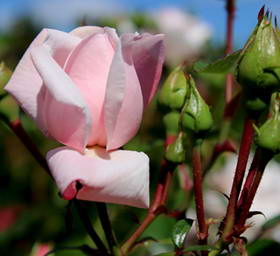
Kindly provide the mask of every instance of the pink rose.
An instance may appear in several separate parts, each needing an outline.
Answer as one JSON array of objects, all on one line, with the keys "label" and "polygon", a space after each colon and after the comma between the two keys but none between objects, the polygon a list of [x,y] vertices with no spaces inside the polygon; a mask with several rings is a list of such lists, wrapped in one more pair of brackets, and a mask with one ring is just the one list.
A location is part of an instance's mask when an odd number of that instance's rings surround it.
[{"label": "pink rose", "polygon": [[[20,62],[5,89],[14,96],[21,106],[35,121],[44,134],[66,145],[48,152],[47,161],[61,193],[66,200],[74,197],[85,200],[110,202],[131,205],[139,207],[147,207],[149,203],[149,159],[144,153],[131,151],[117,150],[131,139],[138,131],[141,121],[144,107],[150,102],[156,91],[160,77],[164,58],[163,49],[163,35],[137,34],[124,34],[119,38],[114,29],[88,26],[77,28],[69,33],[48,29],[42,30],[29,47]],[[77,181],[82,184],[82,188],[77,191],[76,186]]]}]

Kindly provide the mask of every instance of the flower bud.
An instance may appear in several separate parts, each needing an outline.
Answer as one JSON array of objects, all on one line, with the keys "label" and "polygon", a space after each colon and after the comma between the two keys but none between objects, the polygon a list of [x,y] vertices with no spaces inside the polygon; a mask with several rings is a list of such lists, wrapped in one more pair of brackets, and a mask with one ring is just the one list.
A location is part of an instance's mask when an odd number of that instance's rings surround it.
[{"label": "flower bud", "polygon": [[183,106],[187,92],[186,79],[183,71],[182,70],[181,66],[178,66],[172,71],[166,80],[161,89],[159,97],[159,103],[163,106],[172,109],[176,109],[180,110]]},{"label": "flower bud", "polygon": [[279,111],[280,103],[280,93],[273,93],[270,108],[270,117],[260,128],[256,128],[257,136],[256,141],[257,145],[261,147],[272,151],[275,153],[279,153],[280,151],[280,115]]},{"label": "flower bud", "polygon": [[180,163],[184,162],[185,158],[185,138],[185,134],[182,132],[181,131],[178,135],[178,136],[174,142],[168,146],[166,150],[165,157],[168,161],[175,163]]},{"label": "flower bud", "polygon": [[210,112],[209,107],[200,95],[197,89],[194,81],[190,75],[187,80],[188,90],[188,94],[186,98],[185,104],[182,111],[182,124],[184,128],[189,129],[197,133],[211,129],[213,122],[212,116]]},{"label": "flower bud", "polygon": [[169,135],[176,135],[180,132],[179,131],[180,113],[177,111],[174,111],[170,112],[163,117],[163,121],[166,129],[166,133]]},{"label": "flower bud", "polygon": [[269,95],[268,100],[272,92],[280,88],[279,77],[280,79],[280,38],[276,28],[273,25],[271,19],[271,14],[267,13],[265,16],[263,13],[265,9],[261,9],[259,16],[259,22],[246,44],[241,54],[241,57],[238,64],[236,72],[237,81],[241,84],[247,94],[252,98],[259,97],[261,98],[266,95]]}]

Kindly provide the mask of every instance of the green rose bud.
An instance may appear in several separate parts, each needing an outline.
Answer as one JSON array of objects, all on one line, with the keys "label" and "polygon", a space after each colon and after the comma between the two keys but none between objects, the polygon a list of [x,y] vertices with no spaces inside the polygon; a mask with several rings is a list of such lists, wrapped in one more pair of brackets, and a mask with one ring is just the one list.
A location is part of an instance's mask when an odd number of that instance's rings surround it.
[{"label": "green rose bud", "polygon": [[180,113],[177,111],[172,111],[165,115],[164,114],[163,121],[166,129],[166,133],[169,135],[176,135],[180,132],[179,131]]},{"label": "green rose bud", "polygon": [[166,150],[165,157],[168,161],[175,163],[183,163],[185,159],[185,153],[186,155],[185,148],[185,134],[182,132],[181,131],[178,135],[178,136],[174,142],[168,146]]},{"label": "green rose bud", "polygon": [[159,95],[159,102],[161,105],[170,109],[176,109],[180,110],[183,106],[185,99],[187,91],[186,80],[184,73],[182,70],[181,66],[179,66],[174,69],[170,74],[164,83]]},{"label": "green rose bud", "polygon": [[271,14],[263,15],[264,9],[261,9],[259,16],[259,22],[243,49],[237,66],[236,75],[237,80],[242,86],[249,97],[254,98],[260,97],[261,98],[267,96],[269,101],[271,92],[280,89],[280,39],[278,30],[273,25],[271,19]]},{"label": "green rose bud", "polygon": [[188,89],[188,94],[186,98],[185,104],[182,111],[182,126],[187,129],[189,129],[197,133],[211,129],[213,122],[212,116],[210,112],[209,107],[200,95],[197,89],[194,81],[190,75],[187,81]]},{"label": "green rose bud", "polygon": [[257,145],[261,147],[272,151],[276,153],[280,152],[280,116],[279,112],[280,104],[280,93],[273,93],[270,108],[270,117],[260,128],[256,128],[257,135],[256,140]]}]

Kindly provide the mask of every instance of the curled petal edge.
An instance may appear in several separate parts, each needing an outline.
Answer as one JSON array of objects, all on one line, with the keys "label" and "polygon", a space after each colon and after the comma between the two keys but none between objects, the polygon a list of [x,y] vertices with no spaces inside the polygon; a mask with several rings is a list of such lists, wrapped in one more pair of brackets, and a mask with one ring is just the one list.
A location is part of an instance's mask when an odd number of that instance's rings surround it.
[{"label": "curled petal edge", "polygon": [[88,149],[84,155],[68,147],[60,147],[48,152],[47,159],[49,166],[58,187],[63,198],[69,200],[73,198],[90,201],[95,201],[128,205],[141,208],[149,208],[149,158],[144,153],[134,151],[118,150],[107,152],[105,148],[95,147]]}]

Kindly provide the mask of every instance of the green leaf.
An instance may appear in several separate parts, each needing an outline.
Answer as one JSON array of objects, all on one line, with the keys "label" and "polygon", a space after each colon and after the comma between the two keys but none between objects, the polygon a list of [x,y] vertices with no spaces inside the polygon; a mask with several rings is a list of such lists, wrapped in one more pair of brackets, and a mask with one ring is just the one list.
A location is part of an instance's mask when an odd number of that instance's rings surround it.
[{"label": "green leaf", "polygon": [[272,228],[278,224],[280,223],[280,215],[278,215],[270,219],[263,224],[262,229],[265,230]]},{"label": "green leaf", "polygon": [[173,250],[172,252],[168,252],[154,255],[152,256],[174,256],[175,252]]},{"label": "green leaf", "polygon": [[241,54],[242,51],[240,50],[229,55],[210,64],[205,67],[199,68],[196,67],[195,70],[197,70],[197,72],[206,73],[217,73],[221,74],[232,73],[234,72],[238,62],[240,60]]},{"label": "green leaf", "polygon": [[195,62],[188,70],[188,73],[195,72],[200,72],[200,70],[202,70],[208,66],[209,64],[205,62],[201,61],[199,61]]},{"label": "green leaf", "polygon": [[189,246],[186,250],[185,248],[184,252],[199,251],[209,251],[217,249],[216,247],[208,245],[196,245],[192,246]]},{"label": "green leaf", "polygon": [[174,225],[172,233],[172,240],[175,245],[179,248],[182,248],[183,244],[187,234],[191,228],[193,221],[193,219],[183,219],[181,220],[180,220]]},{"label": "green leaf", "polygon": [[277,242],[273,240],[269,239],[260,239],[248,245],[247,246],[248,255],[253,256],[272,255],[276,255],[279,254],[274,252],[280,252],[280,244]]}]

